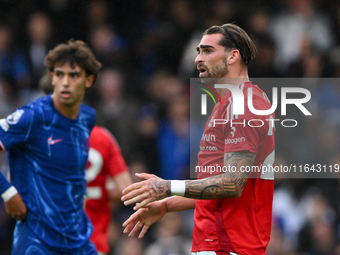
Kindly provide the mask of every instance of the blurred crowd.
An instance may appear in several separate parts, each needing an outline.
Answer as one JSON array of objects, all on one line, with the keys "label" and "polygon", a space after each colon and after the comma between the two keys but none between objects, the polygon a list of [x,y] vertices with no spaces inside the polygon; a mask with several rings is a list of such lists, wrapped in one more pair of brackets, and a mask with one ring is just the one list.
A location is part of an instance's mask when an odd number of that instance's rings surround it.
[{"label": "blurred crowd", "polygon": [[[82,0],[2,0],[0,11],[0,118],[4,118],[16,108],[44,94],[40,88],[45,71],[43,60],[49,49],[72,38],[83,40],[91,46],[103,67],[94,87],[88,93],[86,101],[97,110],[97,123],[109,129],[115,136],[120,145],[133,177],[135,172],[147,172],[156,174],[165,179],[189,179],[190,155],[190,120],[189,116],[190,78],[198,77],[195,63],[196,49],[203,31],[210,26],[233,22],[246,30],[254,41],[260,54],[249,66],[249,76],[267,78],[311,78],[306,86],[312,93],[312,117],[298,116],[299,128],[289,130],[277,129],[276,136],[277,165],[311,163],[326,165],[340,164],[340,80],[324,78],[340,78],[340,2],[336,0],[261,0],[255,1],[219,0],[205,1],[183,0],[142,0],[138,1]],[[267,255],[340,255],[340,182],[338,178],[328,179],[288,179],[278,178],[275,183],[272,236]],[[123,236],[121,224],[133,210],[114,203],[110,236],[112,254],[129,255],[190,254],[193,212],[169,214],[153,227],[143,240]],[[14,222],[5,212],[1,200],[0,209],[0,255],[9,254]],[[0,171],[7,173],[5,153],[0,155]]]}]

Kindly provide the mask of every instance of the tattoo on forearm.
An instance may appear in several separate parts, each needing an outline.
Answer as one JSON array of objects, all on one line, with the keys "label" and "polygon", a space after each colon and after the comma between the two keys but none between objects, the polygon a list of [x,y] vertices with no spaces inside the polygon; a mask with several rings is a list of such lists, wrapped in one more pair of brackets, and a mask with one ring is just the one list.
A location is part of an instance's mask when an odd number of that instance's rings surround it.
[{"label": "tattoo on forearm", "polygon": [[151,178],[149,182],[148,187],[150,197],[153,197],[157,199],[155,200],[159,200],[167,196],[170,196],[171,194],[171,185],[170,181],[162,180],[161,181],[156,178]]},{"label": "tattoo on forearm", "polygon": [[186,187],[185,196],[190,198],[203,199],[217,199],[229,197],[237,197],[242,193],[243,189],[246,184],[249,174],[249,173],[240,171],[241,166],[252,166],[256,156],[257,155],[248,151],[241,151],[239,152],[225,153],[224,161],[224,165],[233,167],[237,170],[234,172],[232,171],[200,180],[190,181],[186,181]]}]

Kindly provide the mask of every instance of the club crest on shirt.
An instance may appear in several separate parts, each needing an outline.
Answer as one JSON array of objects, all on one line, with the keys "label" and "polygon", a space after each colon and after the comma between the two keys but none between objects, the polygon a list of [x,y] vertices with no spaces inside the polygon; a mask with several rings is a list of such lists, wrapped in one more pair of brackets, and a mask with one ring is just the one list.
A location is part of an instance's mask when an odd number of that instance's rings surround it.
[{"label": "club crest on shirt", "polygon": [[18,123],[20,119],[24,112],[24,110],[20,109],[17,110],[6,118],[7,123],[11,125],[14,125]]}]

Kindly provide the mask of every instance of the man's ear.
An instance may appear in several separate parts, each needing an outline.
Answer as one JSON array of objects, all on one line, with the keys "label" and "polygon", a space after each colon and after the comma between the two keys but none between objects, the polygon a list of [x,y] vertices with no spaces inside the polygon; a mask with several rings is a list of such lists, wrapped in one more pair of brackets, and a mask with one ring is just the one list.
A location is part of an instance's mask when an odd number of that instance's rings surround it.
[{"label": "man's ear", "polygon": [[90,88],[93,84],[95,77],[94,75],[88,75],[86,78],[86,84],[85,85],[86,89]]},{"label": "man's ear", "polygon": [[235,49],[233,50],[231,50],[228,54],[227,58],[228,62],[228,65],[233,64],[233,63],[237,62],[238,59],[240,59],[240,54],[239,50]]}]

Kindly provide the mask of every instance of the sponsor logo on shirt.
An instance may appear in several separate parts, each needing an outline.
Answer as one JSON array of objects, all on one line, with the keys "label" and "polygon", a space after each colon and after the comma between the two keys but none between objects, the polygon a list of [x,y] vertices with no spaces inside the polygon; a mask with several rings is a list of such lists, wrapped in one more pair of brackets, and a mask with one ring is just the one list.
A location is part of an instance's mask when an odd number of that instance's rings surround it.
[{"label": "sponsor logo on shirt", "polygon": [[219,149],[215,146],[200,146],[200,150],[203,151],[216,151]]},{"label": "sponsor logo on shirt", "polygon": [[215,135],[209,134],[203,134],[201,140],[202,141],[204,142],[202,143],[209,142],[216,142],[216,138]]},{"label": "sponsor logo on shirt", "polygon": [[47,140],[48,145],[53,145],[62,141],[64,139],[52,139],[52,136],[50,136]]},{"label": "sponsor logo on shirt", "polygon": [[6,121],[5,119],[0,119],[0,126],[6,133],[10,127]]},{"label": "sponsor logo on shirt", "polygon": [[226,139],[225,140],[225,144],[235,144],[235,145],[242,142],[245,142],[245,137],[239,137],[241,138]]},{"label": "sponsor logo on shirt", "polygon": [[7,123],[11,125],[14,125],[18,123],[20,119],[24,112],[24,110],[20,109],[18,110],[17,110],[6,118]]}]

